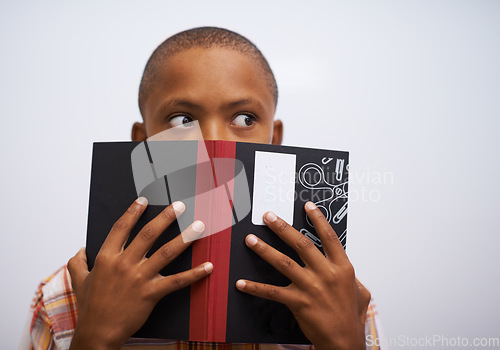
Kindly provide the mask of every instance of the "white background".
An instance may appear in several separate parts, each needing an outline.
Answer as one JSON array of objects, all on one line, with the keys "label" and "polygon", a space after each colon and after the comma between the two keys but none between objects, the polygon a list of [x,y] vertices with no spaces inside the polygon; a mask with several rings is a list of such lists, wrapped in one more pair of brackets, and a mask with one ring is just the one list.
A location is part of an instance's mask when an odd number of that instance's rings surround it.
[{"label": "white background", "polygon": [[1,303],[0,348],[9,349],[16,347],[28,313],[31,297],[40,279],[58,269],[85,243],[92,141],[129,140],[132,123],[140,119],[136,98],[141,72],[152,50],[167,37],[179,31],[201,25],[216,25],[234,30],[254,41],[267,57],[277,77],[280,93],[277,116],[285,122],[284,144],[333,149],[349,150],[351,173],[348,252],[359,277],[372,292],[379,309],[386,336],[499,337],[500,291],[499,220],[500,78],[500,1],[346,1],[342,2],[296,1],[266,1],[239,2],[197,1],[188,2],[160,1],[1,1],[0,6],[1,189],[2,195],[0,229]]}]

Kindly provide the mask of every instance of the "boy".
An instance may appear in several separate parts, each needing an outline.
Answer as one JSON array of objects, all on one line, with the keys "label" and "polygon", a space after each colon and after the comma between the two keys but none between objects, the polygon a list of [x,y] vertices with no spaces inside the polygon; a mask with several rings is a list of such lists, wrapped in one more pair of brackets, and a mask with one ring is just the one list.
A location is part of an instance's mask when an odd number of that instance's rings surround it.
[{"label": "boy", "polygon": [[[161,276],[158,272],[190,245],[177,236],[147,259],[145,255],[154,242],[185,208],[183,203],[175,202],[145,226],[127,248],[122,249],[131,230],[147,206],[147,199],[142,197],[137,199],[114,225],[100,251],[92,271],[88,271],[84,248],[68,262],[68,271],[64,268],[43,283],[36,296],[31,333],[34,348],[52,348],[91,349],[118,349],[127,342],[143,348],[152,340],[128,340],[144,323],[157,302],[165,295],[206,277],[216,268],[209,262],[172,276]],[[222,28],[203,27],[182,32],[168,39],[156,49],[146,65],[139,92],[139,104],[144,123],[135,123],[132,130],[132,140],[141,141],[168,128],[197,120],[205,139],[211,139],[280,144],[283,130],[282,122],[274,119],[278,93],[274,76],[267,62],[258,49],[244,37]],[[365,325],[369,326],[374,337],[373,311],[369,308],[370,294],[355,278],[354,270],[331,227],[313,203],[307,202],[304,208],[324,244],[326,256],[322,255],[308,239],[270,211],[263,215],[265,224],[283,240],[295,249],[305,264],[304,268],[251,234],[244,239],[247,246],[293,282],[285,288],[240,279],[235,286],[242,292],[284,303],[295,316],[303,332],[317,349],[365,349]],[[287,348],[270,345],[255,345],[192,344],[188,342],[152,341],[156,344],[166,344],[164,349],[197,348],[209,349],[268,348]],[[202,235],[204,224],[196,220],[188,229],[193,234]]]}]

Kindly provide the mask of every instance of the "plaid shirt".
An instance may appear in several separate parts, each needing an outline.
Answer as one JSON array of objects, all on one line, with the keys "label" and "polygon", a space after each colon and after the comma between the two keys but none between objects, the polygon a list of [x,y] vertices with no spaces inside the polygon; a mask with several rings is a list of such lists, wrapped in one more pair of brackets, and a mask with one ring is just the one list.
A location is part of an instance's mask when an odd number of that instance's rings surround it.
[{"label": "plaid shirt", "polygon": [[[65,265],[55,273],[42,281],[34,297],[30,312],[32,316],[29,331],[31,339],[31,345],[30,350],[47,349],[69,349],[72,337],[78,317],[76,297],[72,288],[70,276]],[[211,343],[131,338],[124,346],[124,349],[147,350],[159,349],[166,350],[313,350],[313,346],[261,344],[241,344]],[[378,339],[379,335],[376,324],[377,314],[374,304],[370,303],[367,314],[365,329],[366,336],[371,335],[371,339]],[[375,346],[370,347],[366,349],[374,350],[380,348]]]}]

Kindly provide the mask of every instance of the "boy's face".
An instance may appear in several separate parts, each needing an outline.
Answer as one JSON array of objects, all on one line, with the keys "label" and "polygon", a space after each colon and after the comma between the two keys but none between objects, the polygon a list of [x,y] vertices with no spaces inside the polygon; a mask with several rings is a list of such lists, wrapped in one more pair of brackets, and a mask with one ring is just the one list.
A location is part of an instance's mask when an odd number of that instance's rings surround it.
[{"label": "boy's face", "polygon": [[166,129],[194,120],[198,121],[205,140],[223,140],[249,142],[281,144],[282,134],[282,123],[278,120],[274,121],[275,104],[273,95],[265,77],[255,62],[244,54],[227,49],[219,48],[206,49],[200,48],[190,48],[167,59],[159,74],[159,80],[143,103],[143,123],[135,123],[132,132],[132,140],[141,141]]}]

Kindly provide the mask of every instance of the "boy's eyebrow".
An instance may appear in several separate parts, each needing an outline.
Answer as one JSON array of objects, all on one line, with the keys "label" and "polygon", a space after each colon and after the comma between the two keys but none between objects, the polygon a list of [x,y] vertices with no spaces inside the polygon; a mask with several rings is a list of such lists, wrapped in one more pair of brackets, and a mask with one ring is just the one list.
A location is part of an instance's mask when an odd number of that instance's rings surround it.
[{"label": "boy's eyebrow", "polygon": [[173,106],[176,107],[183,107],[193,109],[201,109],[203,108],[199,105],[195,103],[188,100],[180,99],[172,99],[165,103],[159,108],[161,112],[168,108]]},{"label": "boy's eyebrow", "polygon": [[263,108],[262,104],[257,100],[256,99],[246,98],[247,99],[243,99],[231,102],[228,103],[223,106],[223,109],[231,109],[233,108],[251,104],[255,104],[259,106],[257,107]]},{"label": "boy's eyebrow", "polygon": [[188,100],[175,98],[169,100],[161,105],[158,109],[156,115],[160,116],[167,115],[171,112],[171,108],[182,108],[198,110],[202,110],[204,108],[203,107],[199,105]]}]

